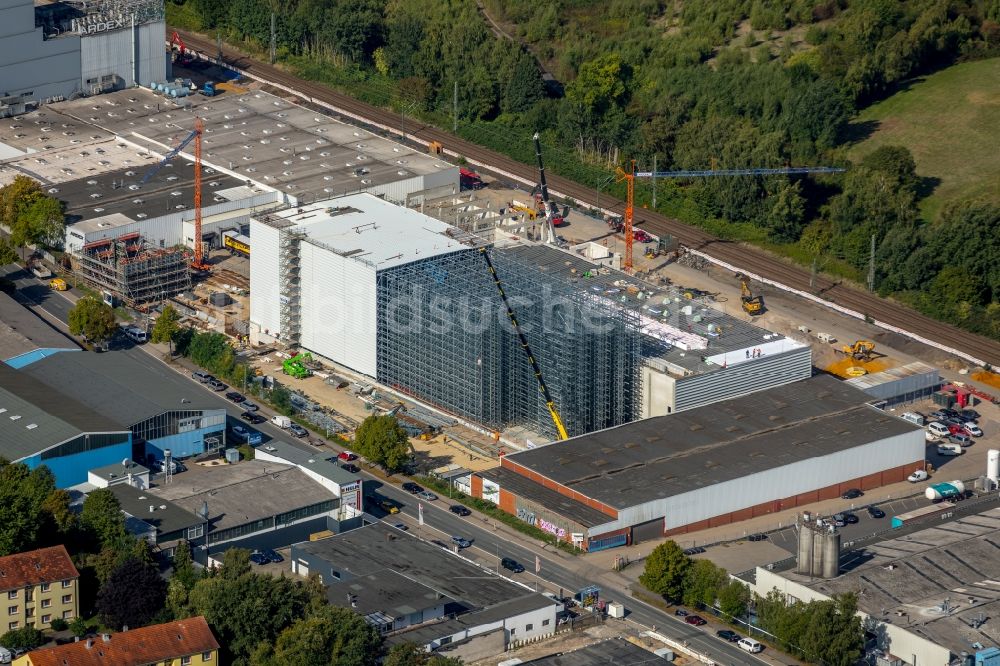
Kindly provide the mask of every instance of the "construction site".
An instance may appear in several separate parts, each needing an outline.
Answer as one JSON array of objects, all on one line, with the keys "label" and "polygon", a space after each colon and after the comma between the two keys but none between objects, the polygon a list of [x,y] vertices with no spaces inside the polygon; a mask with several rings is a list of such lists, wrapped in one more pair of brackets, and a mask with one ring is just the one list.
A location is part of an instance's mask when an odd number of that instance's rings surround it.
[{"label": "construction site", "polygon": [[191,289],[190,256],[186,250],[174,249],[161,249],[153,247],[138,232],[111,239],[96,241],[82,247],[81,251],[73,257],[76,274],[109,294],[117,294],[129,305],[138,305],[154,301],[163,302],[167,297]]}]

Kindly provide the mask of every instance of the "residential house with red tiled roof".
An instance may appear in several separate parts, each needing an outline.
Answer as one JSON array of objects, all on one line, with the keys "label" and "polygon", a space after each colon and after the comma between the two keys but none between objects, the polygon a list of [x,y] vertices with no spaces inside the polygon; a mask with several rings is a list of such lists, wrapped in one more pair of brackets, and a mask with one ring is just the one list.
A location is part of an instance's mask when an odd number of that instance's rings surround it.
[{"label": "residential house with red tiled roof", "polygon": [[78,616],[78,583],[79,575],[64,545],[51,547],[0,557],[0,633],[29,626],[41,629],[49,628],[53,619],[71,621]]},{"label": "residential house with red tiled roof", "polygon": [[217,666],[219,645],[203,616],[190,618],[97,637],[63,645],[31,651],[16,660],[13,666]]}]

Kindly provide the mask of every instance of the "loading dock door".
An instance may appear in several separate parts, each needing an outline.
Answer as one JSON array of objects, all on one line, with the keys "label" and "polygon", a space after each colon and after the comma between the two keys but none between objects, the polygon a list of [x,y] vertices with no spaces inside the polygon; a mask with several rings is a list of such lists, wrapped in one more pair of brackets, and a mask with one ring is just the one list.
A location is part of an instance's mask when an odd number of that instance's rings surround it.
[{"label": "loading dock door", "polygon": [[633,536],[632,543],[636,544],[647,541],[662,539],[664,530],[664,518],[659,518],[654,520],[639,524],[632,528],[632,534]]}]

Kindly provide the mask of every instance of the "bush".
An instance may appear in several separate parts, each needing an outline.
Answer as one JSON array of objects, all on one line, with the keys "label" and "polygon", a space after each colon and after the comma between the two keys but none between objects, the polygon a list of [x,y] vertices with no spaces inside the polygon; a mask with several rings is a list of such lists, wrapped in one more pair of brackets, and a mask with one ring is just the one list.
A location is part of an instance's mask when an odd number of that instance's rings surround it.
[{"label": "bush", "polygon": [[50,626],[53,631],[64,631],[68,628],[69,624],[65,620],[61,618],[57,618],[52,621]]},{"label": "bush", "polygon": [[26,626],[22,628],[9,631],[0,637],[0,644],[9,649],[21,648],[27,650],[32,650],[46,643],[46,639],[42,631],[32,626]]}]

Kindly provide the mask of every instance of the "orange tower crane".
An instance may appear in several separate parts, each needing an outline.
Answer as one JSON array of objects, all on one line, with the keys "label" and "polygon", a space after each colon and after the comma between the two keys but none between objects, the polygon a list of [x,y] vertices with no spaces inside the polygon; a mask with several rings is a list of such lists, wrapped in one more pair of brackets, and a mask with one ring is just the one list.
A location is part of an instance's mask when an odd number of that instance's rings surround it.
[{"label": "orange tower crane", "polygon": [[194,196],[195,219],[194,228],[194,261],[191,267],[200,271],[209,270],[210,266],[205,263],[203,259],[202,222],[202,180],[201,176],[202,158],[202,138],[204,130],[204,122],[200,117],[195,120],[195,131]]},{"label": "orange tower crane", "polygon": [[620,167],[616,167],[616,182],[626,181],[627,187],[627,194],[624,221],[625,253],[623,268],[625,272],[631,274],[633,269],[633,236],[634,192],[635,166],[635,160],[631,161],[631,169],[628,173]]}]

